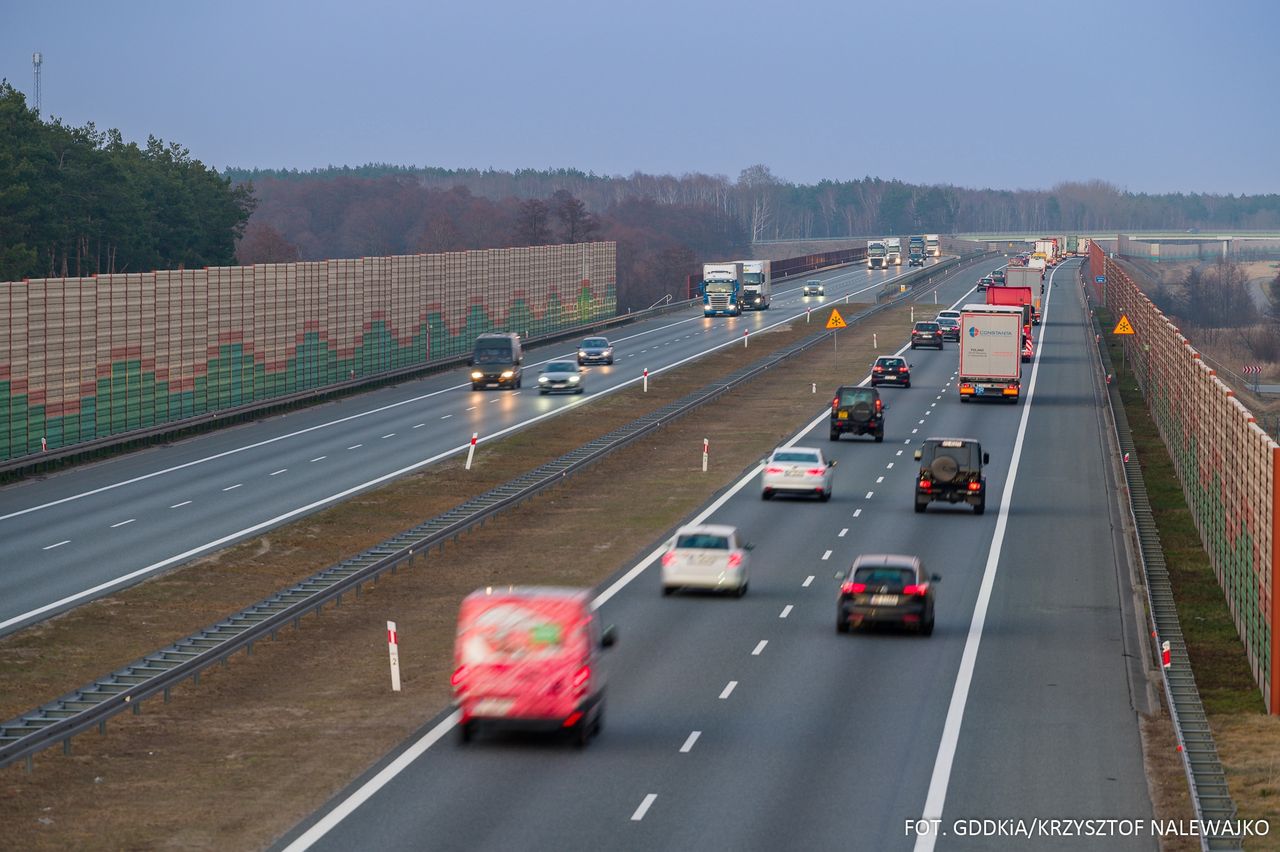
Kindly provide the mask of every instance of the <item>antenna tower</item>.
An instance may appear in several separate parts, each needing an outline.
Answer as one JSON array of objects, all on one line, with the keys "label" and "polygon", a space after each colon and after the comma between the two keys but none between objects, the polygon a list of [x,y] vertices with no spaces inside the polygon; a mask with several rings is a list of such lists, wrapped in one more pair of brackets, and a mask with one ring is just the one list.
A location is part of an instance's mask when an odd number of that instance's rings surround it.
[{"label": "antenna tower", "polygon": [[34,107],[38,116],[41,112],[42,87],[41,84],[41,69],[43,58],[41,53],[38,51],[33,53],[32,57],[34,72]]}]

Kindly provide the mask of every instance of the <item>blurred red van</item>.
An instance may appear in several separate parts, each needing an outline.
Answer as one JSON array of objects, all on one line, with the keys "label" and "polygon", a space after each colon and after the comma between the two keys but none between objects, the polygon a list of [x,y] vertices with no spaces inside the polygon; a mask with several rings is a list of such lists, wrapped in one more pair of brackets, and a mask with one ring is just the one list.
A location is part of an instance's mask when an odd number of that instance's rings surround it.
[{"label": "blurred red van", "polygon": [[465,744],[475,737],[479,728],[569,730],[577,744],[583,745],[602,728],[605,680],[599,658],[601,649],[614,644],[614,628],[602,629],[591,605],[592,591],[581,589],[550,587],[481,588],[467,596],[460,607],[452,682],[456,706],[461,710],[460,737]]}]

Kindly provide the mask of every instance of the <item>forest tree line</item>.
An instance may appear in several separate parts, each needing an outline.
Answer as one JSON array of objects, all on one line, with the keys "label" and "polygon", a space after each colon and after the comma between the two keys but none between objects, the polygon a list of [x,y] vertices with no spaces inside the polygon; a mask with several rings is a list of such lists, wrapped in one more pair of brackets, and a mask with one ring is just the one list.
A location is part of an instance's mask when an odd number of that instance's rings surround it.
[{"label": "forest tree line", "polygon": [[124,140],[118,130],[100,131],[91,123],[80,128],[42,119],[7,81],[0,81],[0,282],[42,277],[78,277],[111,272],[134,272],[183,267],[198,268],[235,263],[235,246],[252,211],[251,187],[232,185],[229,179],[192,158],[187,148],[149,136],[145,147]]},{"label": "forest tree line", "polygon": [[1099,181],[1061,183],[1048,190],[996,190],[913,184],[877,178],[798,184],[777,177],[763,164],[743,169],[736,178],[708,174],[604,176],[571,169],[519,170],[421,168],[383,164],[310,170],[228,169],[220,173],[193,158],[187,148],[151,137],[144,145],[125,141],[119,132],[42,120],[8,82],[0,82],[0,280],[233,264],[462,250],[610,239],[618,243],[619,304],[623,309],[644,307],[669,294],[678,295],[699,262],[748,256],[757,240],[843,238],[882,234],[989,231],[1061,233],[1134,229],[1229,228],[1235,230],[1280,228],[1280,195],[1133,194]]}]

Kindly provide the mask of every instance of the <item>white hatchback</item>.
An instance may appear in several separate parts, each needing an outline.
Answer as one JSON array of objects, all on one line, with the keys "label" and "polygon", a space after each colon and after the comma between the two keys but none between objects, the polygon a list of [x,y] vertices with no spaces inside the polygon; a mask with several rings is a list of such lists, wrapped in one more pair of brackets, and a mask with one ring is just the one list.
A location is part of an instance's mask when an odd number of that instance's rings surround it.
[{"label": "white hatchback", "polygon": [[823,501],[829,500],[832,494],[834,461],[826,459],[820,449],[801,447],[777,448],[764,462],[761,499],[768,500],[778,493],[787,493],[816,496]]},{"label": "white hatchback", "polygon": [[690,525],[679,528],[661,559],[662,595],[669,595],[677,588],[688,587],[731,592],[740,597],[747,591],[749,576],[749,555],[752,545],[741,542],[735,527],[723,525]]}]

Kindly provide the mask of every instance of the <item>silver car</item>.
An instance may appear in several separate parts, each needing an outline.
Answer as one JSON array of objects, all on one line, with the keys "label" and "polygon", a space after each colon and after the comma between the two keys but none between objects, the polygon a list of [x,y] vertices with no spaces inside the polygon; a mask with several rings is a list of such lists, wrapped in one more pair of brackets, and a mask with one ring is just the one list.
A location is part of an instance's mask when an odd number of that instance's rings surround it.
[{"label": "silver car", "polygon": [[614,363],[614,348],[605,337],[589,337],[584,340],[579,348],[577,355],[577,364],[582,365],[593,363],[610,365]]},{"label": "silver car", "polygon": [[662,595],[668,595],[678,588],[688,587],[730,592],[740,597],[746,593],[749,580],[749,552],[753,546],[741,541],[734,526],[705,524],[682,526],[668,545],[661,559]]},{"label": "silver car", "polygon": [[809,295],[821,296],[825,295],[825,288],[823,282],[816,280],[807,280],[803,287],[803,296],[811,296]]},{"label": "silver car", "polygon": [[574,362],[566,361],[553,361],[547,363],[538,378],[539,393],[543,395],[554,392],[561,392],[583,394],[583,386],[580,367]]},{"label": "silver car", "polygon": [[764,462],[764,471],[762,477],[762,499],[768,500],[778,493],[789,493],[817,497],[824,502],[830,499],[832,493],[834,461],[826,459],[820,449],[801,447],[777,448]]}]

